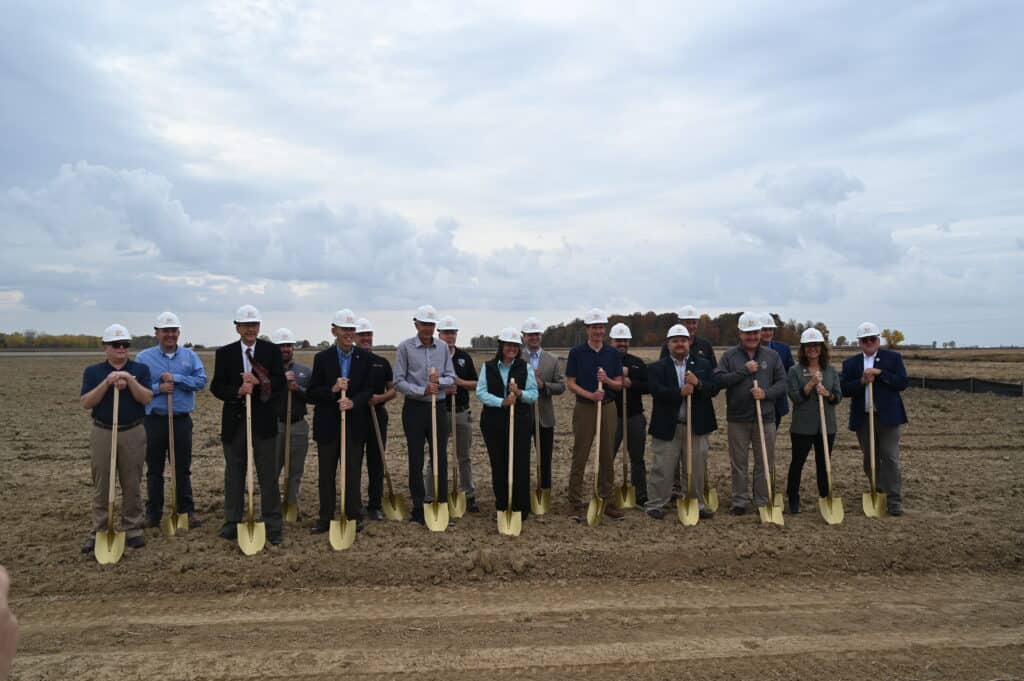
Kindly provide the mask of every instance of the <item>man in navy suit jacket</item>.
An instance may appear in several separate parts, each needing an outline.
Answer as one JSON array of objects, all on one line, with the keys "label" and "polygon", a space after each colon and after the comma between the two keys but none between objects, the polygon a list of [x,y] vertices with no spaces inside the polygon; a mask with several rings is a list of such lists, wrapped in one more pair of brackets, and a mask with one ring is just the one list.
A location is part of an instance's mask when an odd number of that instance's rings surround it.
[{"label": "man in navy suit jacket", "polygon": [[336,480],[340,458],[341,413],[346,412],[345,517],[357,520],[357,530],[362,530],[361,481],[363,446],[368,433],[369,415],[367,407],[372,396],[371,365],[371,354],[355,345],[356,318],[352,310],[344,309],[336,312],[332,324],[332,332],[336,340],[335,345],[315,355],[307,396],[314,404],[313,435],[318,451],[318,472],[319,516],[310,532],[314,534],[328,531],[336,506],[337,485]]},{"label": "man in navy suit jacket", "polygon": [[719,391],[710,362],[702,357],[690,354],[689,333],[685,327],[677,324],[670,328],[666,337],[670,355],[649,365],[647,373],[648,387],[653,397],[652,415],[649,431],[652,436],[652,464],[647,483],[647,502],[644,509],[651,518],[660,519],[664,516],[664,506],[670,502],[673,482],[680,467],[680,456],[685,454],[686,396],[692,395],[693,460],[690,487],[691,493],[698,498],[701,518],[712,518],[712,512],[704,507],[704,479],[707,447],[703,446],[708,434],[718,429],[711,400]]},{"label": "man in navy suit jacket", "polygon": [[868,417],[868,384],[873,385],[875,421],[877,473],[877,490],[886,493],[889,515],[902,516],[902,493],[899,443],[903,428],[908,420],[900,393],[908,386],[908,377],[901,354],[894,351],[880,349],[878,326],[866,321],[858,327],[857,334],[862,352],[843,361],[840,381],[843,395],[851,398],[849,428],[856,432],[864,457],[864,471],[870,477],[870,438]]}]

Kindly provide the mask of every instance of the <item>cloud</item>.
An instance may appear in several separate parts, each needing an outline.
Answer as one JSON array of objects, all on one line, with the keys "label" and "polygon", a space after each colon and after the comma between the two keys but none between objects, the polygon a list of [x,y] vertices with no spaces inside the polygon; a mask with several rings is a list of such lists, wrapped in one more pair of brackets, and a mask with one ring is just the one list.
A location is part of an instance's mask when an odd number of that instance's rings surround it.
[{"label": "cloud", "polygon": [[864,185],[858,178],[848,175],[839,168],[819,168],[797,167],[779,174],[767,173],[755,185],[763,191],[770,200],[788,208],[797,209],[809,206],[833,206],[848,199],[852,194],[865,191]]}]

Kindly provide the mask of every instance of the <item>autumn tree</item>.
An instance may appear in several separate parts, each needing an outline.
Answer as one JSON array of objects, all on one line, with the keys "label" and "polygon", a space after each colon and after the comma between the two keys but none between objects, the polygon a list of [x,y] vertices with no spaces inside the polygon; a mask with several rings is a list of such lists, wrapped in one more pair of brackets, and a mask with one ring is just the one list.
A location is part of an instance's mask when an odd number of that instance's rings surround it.
[{"label": "autumn tree", "polygon": [[899,329],[890,329],[886,328],[881,332],[881,336],[885,339],[888,346],[892,348],[898,347],[905,339],[905,335]]}]

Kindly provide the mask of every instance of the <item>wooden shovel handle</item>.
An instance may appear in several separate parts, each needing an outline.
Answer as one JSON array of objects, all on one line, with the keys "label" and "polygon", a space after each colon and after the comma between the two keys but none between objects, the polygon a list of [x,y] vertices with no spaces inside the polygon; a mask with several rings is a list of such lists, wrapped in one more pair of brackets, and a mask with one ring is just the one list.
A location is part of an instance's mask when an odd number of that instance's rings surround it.
[{"label": "wooden shovel handle", "polygon": [[117,444],[119,428],[119,398],[120,390],[114,384],[113,403],[113,411],[111,437],[110,468],[108,486],[108,530],[112,532],[114,528],[113,522],[113,511],[115,494],[117,459]]}]

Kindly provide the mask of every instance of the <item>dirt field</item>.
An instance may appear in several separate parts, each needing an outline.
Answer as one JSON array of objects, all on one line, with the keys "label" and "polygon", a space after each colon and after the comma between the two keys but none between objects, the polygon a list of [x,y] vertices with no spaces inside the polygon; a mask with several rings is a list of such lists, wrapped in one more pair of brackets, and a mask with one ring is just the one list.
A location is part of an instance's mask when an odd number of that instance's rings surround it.
[{"label": "dirt field", "polygon": [[[90,488],[87,454],[88,416],[77,405],[81,371],[97,357],[0,357],[0,463],[2,467],[0,561],[12,571],[12,603],[24,632],[13,679],[45,679],[416,678],[769,679],[1024,679],[1024,498],[1024,399],[912,390],[904,394],[911,420],[904,438],[905,517],[870,521],[860,513],[860,495],[866,486],[853,434],[841,431],[833,464],[837,491],[845,500],[847,519],[842,526],[827,527],[807,500],[800,516],[787,516],[785,528],[761,527],[755,516],[719,515],[692,528],[630,512],[625,521],[589,529],[568,519],[564,495],[569,459],[571,398],[561,399],[555,445],[555,507],[551,515],[528,519],[519,539],[496,534],[488,461],[478,432],[474,432],[474,474],[483,511],[439,535],[409,523],[371,523],[349,551],[336,553],[306,530],[316,501],[315,446],[311,448],[301,495],[302,527],[286,526],[284,543],[250,559],[215,535],[221,520],[223,459],[217,437],[219,402],[201,392],[196,416],[194,476],[197,504],[206,526],[169,540],[148,529],[146,549],[128,552],[119,565],[103,567],[77,550],[87,531]],[[712,442],[712,475],[723,501],[728,497],[724,423]],[[397,427],[389,435],[389,465],[407,495],[404,443]],[[942,370],[977,376],[971,360],[950,355]],[[1007,377],[1024,375],[1023,354],[997,360]],[[789,439],[782,433],[777,451],[780,474],[789,462]],[[804,472],[803,498],[814,499],[812,461]]]}]

